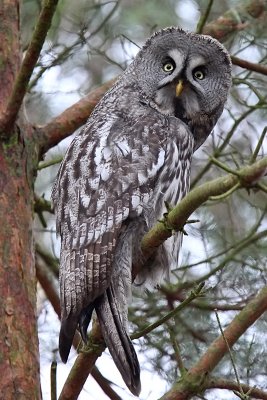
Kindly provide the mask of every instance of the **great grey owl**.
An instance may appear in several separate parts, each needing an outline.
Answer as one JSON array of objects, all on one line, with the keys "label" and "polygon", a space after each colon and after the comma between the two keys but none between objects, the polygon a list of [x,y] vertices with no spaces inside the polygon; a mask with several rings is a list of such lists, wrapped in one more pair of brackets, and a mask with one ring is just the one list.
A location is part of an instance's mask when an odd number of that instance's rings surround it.
[{"label": "great grey owl", "polygon": [[[164,213],[166,202],[173,207],[189,190],[190,169],[192,154],[207,138],[222,112],[231,82],[231,62],[228,53],[220,43],[211,37],[188,32],[174,27],[161,30],[148,39],[131,64],[95,108],[83,129],[73,140],[60,167],[52,195],[57,221],[57,230],[61,235],[60,278],[61,310],[62,310],[59,349],[63,362],[67,361],[75,331],[78,326],[82,337],[86,341],[88,324],[95,309],[106,344],[126,384],[134,395],[140,394],[140,369],[136,354],[127,332],[127,299],[131,292],[131,267],[142,257],[140,243],[143,236]],[[180,241],[178,233],[167,240],[149,261],[149,267],[143,266],[141,281],[163,275],[173,264],[176,268]]]}]

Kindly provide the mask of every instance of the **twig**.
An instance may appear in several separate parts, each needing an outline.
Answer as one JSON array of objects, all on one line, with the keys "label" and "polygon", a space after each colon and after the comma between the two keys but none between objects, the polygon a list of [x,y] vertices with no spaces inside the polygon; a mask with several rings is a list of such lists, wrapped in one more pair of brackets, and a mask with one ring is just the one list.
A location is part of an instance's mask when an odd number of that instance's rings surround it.
[{"label": "twig", "polygon": [[141,331],[133,334],[131,335],[131,339],[137,339],[141,337],[146,335],[172,318],[179,312],[183,309],[191,302],[198,297],[202,295],[203,288],[204,286],[203,281],[202,283],[198,285],[195,289],[191,291],[189,295],[184,301],[171,311],[161,318],[155,322],[149,325]]},{"label": "twig", "polygon": [[50,371],[51,389],[51,400],[57,400],[57,381],[56,377],[57,369],[57,363],[56,361],[52,361]]},{"label": "twig", "polygon": [[[244,2],[240,2],[238,6],[227,10],[224,14],[220,15],[217,19],[206,24],[203,30],[203,34],[207,34],[212,36],[220,41],[225,41],[231,34],[248,28],[249,25],[256,23],[255,19],[260,19],[264,15],[265,11],[265,0],[251,0]],[[238,14],[239,18],[236,17]]]},{"label": "twig", "polygon": [[256,147],[250,161],[250,165],[251,164],[254,162],[255,162],[261,147],[262,147],[263,141],[265,137],[267,130],[267,125],[263,130]]},{"label": "twig", "polygon": [[263,75],[267,75],[267,66],[262,64],[258,64],[254,63],[241,59],[234,56],[231,56],[232,63],[240,67],[245,69],[263,74]]},{"label": "twig", "polygon": [[105,378],[100,372],[96,366],[94,366],[94,367],[91,374],[95,380],[101,388],[106,395],[112,400],[122,400],[122,398],[113,390],[111,386],[112,382]]},{"label": "twig", "polygon": [[56,164],[58,164],[62,161],[63,157],[61,156],[56,158],[55,158],[49,161],[39,163],[38,168],[36,169],[41,170],[47,168]]},{"label": "twig", "polygon": [[179,344],[174,334],[171,326],[169,324],[169,329],[170,339],[173,345],[174,350],[175,354],[175,357],[177,361],[177,363],[181,376],[183,376],[186,372],[187,371],[185,367],[184,366],[183,361],[181,356]]},{"label": "twig", "polygon": [[[239,311],[243,309],[245,303],[246,304],[247,303],[249,299],[246,299],[239,303],[233,304],[225,304],[213,303],[209,302],[205,300],[201,301],[194,301],[187,306],[197,309],[208,311],[213,311],[216,309],[223,312],[232,311]],[[184,301],[184,297],[181,293],[180,286],[178,290],[174,289],[174,290],[163,287],[160,288],[160,289],[167,299],[173,301],[177,300],[181,302]]]},{"label": "twig", "polygon": [[213,4],[213,0],[209,0],[209,2],[206,9],[204,14],[201,17],[197,25],[196,32],[197,33],[201,34],[203,30],[208,18]]},{"label": "twig", "polygon": [[220,195],[216,196],[210,196],[209,200],[212,201],[220,201],[224,200],[231,195],[238,189],[240,188],[240,184],[238,181],[238,183],[226,192]]},{"label": "twig", "polygon": [[39,197],[35,195],[34,198],[34,210],[35,212],[38,216],[43,227],[46,228],[47,228],[47,224],[45,219],[43,215],[43,212],[48,212],[53,214],[53,212],[51,207],[51,203],[52,202],[48,201],[42,197]]},{"label": "twig", "polygon": [[[221,334],[224,340],[227,347],[227,350],[229,354],[234,371],[236,380],[238,384],[239,388],[240,388],[240,381],[238,373],[235,365],[235,361],[233,355],[231,351],[231,349],[227,341],[227,339],[224,334],[220,321],[219,316],[217,310],[214,310],[215,312],[216,317],[220,331]],[[241,391],[242,393],[242,388]]]},{"label": "twig", "polygon": [[211,162],[217,166],[222,169],[226,172],[231,173],[231,174],[239,176],[239,175],[238,171],[234,170],[230,168],[225,164],[220,161],[214,157],[211,156],[210,159]]},{"label": "twig", "polygon": [[205,281],[215,274],[223,269],[228,262],[228,261],[232,260],[235,255],[239,253],[242,249],[246,248],[250,245],[261,239],[266,237],[267,235],[267,229],[257,233],[252,236],[249,235],[249,236],[230,252],[226,258],[216,267],[214,268],[206,274],[196,280],[192,282],[188,282],[188,285],[185,287],[191,287],[194,285],[203,281]]},{"label": "twig", "polygon": [[262,183],[258,182],[256,185],[256,187],[257,187],[264,192],[267,193],[267,186]]},{"label": "twig", "polygon": [[36,275],[39,282],[46,295],[46,296],[49,300],[54,310],[59,317],[60,319],[60,304],[57,287],[55,281],[55,277],[49,268],[43,260],[41,260],[37,255],[36,258]]}]

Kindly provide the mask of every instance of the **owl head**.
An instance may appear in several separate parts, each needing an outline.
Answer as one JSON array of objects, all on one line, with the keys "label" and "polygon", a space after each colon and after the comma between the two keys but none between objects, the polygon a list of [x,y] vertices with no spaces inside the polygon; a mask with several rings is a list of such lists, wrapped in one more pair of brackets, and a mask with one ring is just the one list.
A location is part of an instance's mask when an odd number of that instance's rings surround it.
[{"label": "owl head", "polygon": [[147,41],[136,57],[130,68],[133,77],[140,90],[150,101],[150,105],[165,115],[175,116],[189,126],[193,134],[195,142],[195,149],[199,147],[210,133],[222,112],[231,84],[231,61],[228,52],[218,41],[208,36],[187,32],[181,29],[171,27],[155,33]]}]

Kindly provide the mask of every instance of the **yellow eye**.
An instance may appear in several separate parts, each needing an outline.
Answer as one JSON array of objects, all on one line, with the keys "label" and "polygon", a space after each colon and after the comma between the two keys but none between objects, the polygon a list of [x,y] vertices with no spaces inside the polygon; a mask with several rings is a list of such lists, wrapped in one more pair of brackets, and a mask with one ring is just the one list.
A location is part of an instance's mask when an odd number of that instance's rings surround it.
[{"label": "yellow eye", "polygon": [[195,78],[199,80],[203,80],[205,76],[204,72],[200,69],[195,69],[197,70],[193,71],[193,74],[194,78]]},{"label": "yellow eye", "polygon": [[171,62],[167,62],[167,63],[163,65],[163,69],[165,73],[166,72],[168,73],[173,71],[174,70],[174,66]]}]

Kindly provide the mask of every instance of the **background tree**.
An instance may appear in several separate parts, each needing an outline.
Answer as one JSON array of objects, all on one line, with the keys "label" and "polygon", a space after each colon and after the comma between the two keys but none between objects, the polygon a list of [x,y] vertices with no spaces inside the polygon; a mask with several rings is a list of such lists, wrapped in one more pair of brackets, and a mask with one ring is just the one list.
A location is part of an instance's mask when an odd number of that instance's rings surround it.
[{"label": "background tree", "polygon": [[[189,218],[199,221],[186,226],[180,267],[174,272],[170,284],[164,283],[157,291],[143,293],[137,287],[130,310],[131,332],[143,360],[141,367],[147,378],[147,370],[157,375],[157,384],[144,389],[140,398],[185,399],[192,398],[227,399],[228,388],[231,397],[267,399],[266,311],[267,307],[266,269],[266,172],[267,168],[266,145],[266,16],[267,6],[264,0],[216,2],[204,0],[156,1],[63,1],[58,4],[56,0],[0,1],[1,28],[0,33],[0,83],[0,244],[0,386],[2,399],[37,399],[41,397],[39,378],[38,346],[36,317],[38,312],[38,322],[42,365],[57,359],[57,327],[51,305],[59,315],[57,285],[59,244],[55,239],[54,217],[50,209],[50,191],[58,165],[71,138],[66,138],[83,125],[98,100],[111,85],[111,80],[125,68],[147,36],[157,28],[173,25],[210,34],[224,43],[231,53],[233,62],[233,88],[227,107],[215,131],[193,158],[192,191],[168,216],[168,225],[175,229],[182,229]],[[79,354],[61,393],[60,399],[77,399],[89,372],[110,399],[131,398],[127,391],[116,387],[101,375],[105,366],[100,357],[99,370],[93,364],[105,349],[96,323],[90,335],[92,346]],[[142,241],[145,256],[171,233],[161,222]],[[38,307],[36,307],[36,272],[37,278]],[[54,363],[51,383],[55,382]],[[49,378],[45,375],[44,393]],[[101,398],[94,391],[91,398]],[[64,370],[59,367],[58,380]],[[134,266],[135,273],[143,266]],[[53,387],[52,396],[57,397]]]}]

